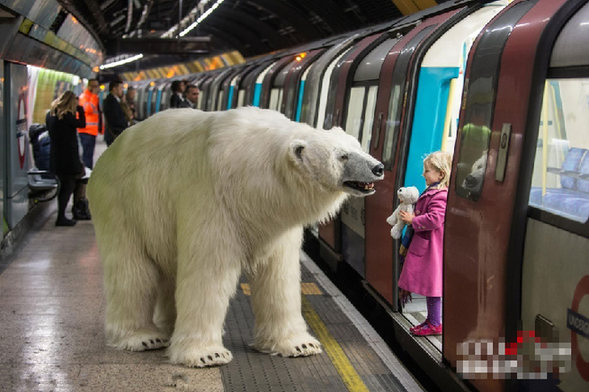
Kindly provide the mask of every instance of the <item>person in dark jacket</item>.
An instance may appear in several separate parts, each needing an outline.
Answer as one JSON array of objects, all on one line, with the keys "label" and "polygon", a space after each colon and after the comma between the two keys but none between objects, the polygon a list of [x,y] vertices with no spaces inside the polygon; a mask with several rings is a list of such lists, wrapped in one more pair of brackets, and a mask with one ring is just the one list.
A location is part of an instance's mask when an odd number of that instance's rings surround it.
[{"label": "person in dark jacket", "polygon": [[84,111],[83,107],[78,105],[78,99],[72,91],[65,91],[60,97],[53,102],[46,119],[47,126],[51,140],[50,163],[50,170],[58,176],[61,185],[58,197],[58,214],[55,226],[72,226],[76,224],[76,220],[66,218],[65,213],[66,207],[75,188],[77,180],[84,175],[85,170],[80,158],[77,134],[77,128],[84,128],[86,124]]},{"label": "person in dark jacket", "polygon": [[109,83],[109,93],[103,102],[103,112],[106,124],[104,139],[108,147],[113,143],[116,138],[127,128],[129,123],[121,105],[121,101],[124,91],[124,86],[122,81],[116,80]]},{"label": "person in dark jacket", "polygon": [[172,82],[171,87],[172,94],[170,100],[170,108],[176,108],[189,107],[185,100],[183,96],[185,89],[185,84],[181,80],[176,80]]}]

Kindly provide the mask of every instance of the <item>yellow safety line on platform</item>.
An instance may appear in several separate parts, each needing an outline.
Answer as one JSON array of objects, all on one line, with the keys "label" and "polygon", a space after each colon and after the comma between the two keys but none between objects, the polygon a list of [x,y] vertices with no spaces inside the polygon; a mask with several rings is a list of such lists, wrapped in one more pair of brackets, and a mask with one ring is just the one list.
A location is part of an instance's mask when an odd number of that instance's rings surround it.
[{"label": "yellow safety line on platform", "polygon": [[[321,295],[323,294],[319,287],[313,282],[302,282],[301,285],[301,291],[303,295]],[[249,296],[251,295],[251,289],[248,283],[241,283],[240,286],[244,295]]]},{"label": "yellow safety line on platform", "polygon": [[323,346],[324,350],[330,358],[332,362],[347,388],[351,392],[360,392],[364,391],[368,392],[368,389],[361,378],[352,365],[341,347],[329,332],[327,328],[306,298],[302,295],[302,313],[307,322]]}]

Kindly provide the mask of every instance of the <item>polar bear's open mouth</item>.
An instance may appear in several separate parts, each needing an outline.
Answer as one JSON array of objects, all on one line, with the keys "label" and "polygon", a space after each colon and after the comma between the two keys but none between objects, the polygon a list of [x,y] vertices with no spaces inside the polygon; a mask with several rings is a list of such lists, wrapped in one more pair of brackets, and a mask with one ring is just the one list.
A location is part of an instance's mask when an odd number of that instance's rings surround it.
[{"label": "polar bear's open mouth", "polygon": [[375,192],[374,187],[374,183],[367,183],[355,181],[347,181],[343,183],[344,187],[347,187],[365,194],[370,194]]}]

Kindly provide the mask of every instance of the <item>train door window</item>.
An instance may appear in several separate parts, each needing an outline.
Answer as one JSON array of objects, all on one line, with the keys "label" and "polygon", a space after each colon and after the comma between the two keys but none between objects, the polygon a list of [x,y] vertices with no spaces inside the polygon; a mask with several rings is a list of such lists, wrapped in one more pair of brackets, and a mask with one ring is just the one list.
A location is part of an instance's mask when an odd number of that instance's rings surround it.
[{"label": "train door window", "polygon": [[374,117],[374,113],[376,105],[378,86],[369,86],[366,99],[366,108],[364,116],[364,126],[362,132],[362,136],[360,141],[362,146],[363,150],[368,153],[369,151],[372,133],[371,132],[373,125]]},{"label": "train door window", "polygon": [[245,95],[245,89],[239,89],[238,92],[237,103],[236,107],[241,107],[244,105]]},{"label": "train door window", "polygon": [[318,110],[316,126],[320,128],[324,128],[324,122],[326,113],[328,97],[330,96],[331,78],[333,72],[336,66],[340,61],[352,48],[348,48],[348,49],[335,58],[327,68],[323,76],[322,81],[322,86],[320,90],[319,106]]},{"label": "train door window", "polygon": [[394,146],[393,139],[399,124],[399,107],[400,101],[401,85],[398,84],[394,85],[391,93],[391,97],[389,109],[389,115],[387,121],[386,128],[391,131],[386,132],[383,149],[383,162],[388,170],[392,168],[393,150]]},{"label": "train door window", "polygon": [[224,95],[223,90],[221,89],[218,94],[217,103],[216,109],[217,111],[222,110],[222,106]]},{"label": "train door window", "polygon": [[360,131],[362,126],[362,122],[363,104],[365,92],[365,87],[363,86],[361,87],[355,87],[351,89],[350,94],[347,113],[346,126],[346,132],[351,135],[357,139],[359,139],[360,135]]},{"label": "train door window", "polygon": [[281,106],[283,90],[282,88],[273,88],[271,89],[270,98],[269,109],[275,110],[279,110],[280,106]]},{"label": "train door window", "polygon": [[360,86],[358,87],[353,87],[350,92],[350,96],[348,104],[346,122],[346,132],[359,140],[364,151],[368,152],[369,150],[373,120],[373,116],[375,108],[378,86]]},{"label": "train door window", "polygon": [[529,202],[529,206],[584,224],[589,218],[589,127],[589,113],[587,109],[589,102],[589,79],[554,79],[546,81],[536,149]]}]

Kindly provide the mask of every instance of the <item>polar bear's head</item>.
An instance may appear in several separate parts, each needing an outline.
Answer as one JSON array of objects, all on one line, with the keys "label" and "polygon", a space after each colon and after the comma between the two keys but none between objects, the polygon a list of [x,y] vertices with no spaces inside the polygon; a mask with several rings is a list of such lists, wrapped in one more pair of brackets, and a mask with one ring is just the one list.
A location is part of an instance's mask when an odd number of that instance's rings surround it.
[{"label": "polar bear's head", "polygon": [[412,204],[416,203],[419,197],[419,192],[417,188],[413,186],[409,187],[402,187],[398,189],[397,194],[398,198],[401,203],[408,204]]},{"label": "polar bear's head", "polygon": [[374,193],[374,182],[382,180],[384,176],[384,167],[382,163],[363,151],[361,146],[357,139],[346,133],[340,128],[334,128],[330,130],[313,130],[302,137],[294,137],[289,146],[289,156],[296,169],[308,182],[312,182],[329,192],[343,192],[355,196],[366,196]]}]

